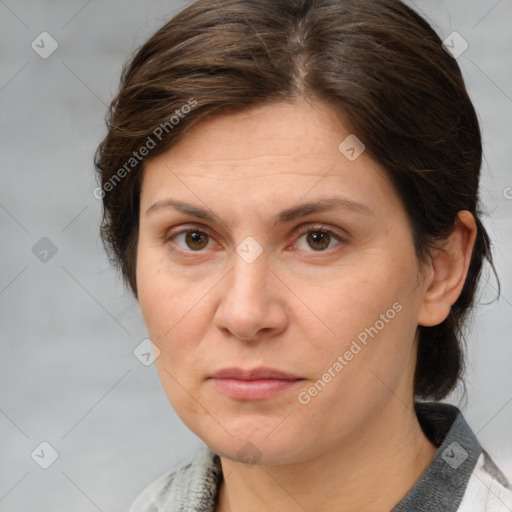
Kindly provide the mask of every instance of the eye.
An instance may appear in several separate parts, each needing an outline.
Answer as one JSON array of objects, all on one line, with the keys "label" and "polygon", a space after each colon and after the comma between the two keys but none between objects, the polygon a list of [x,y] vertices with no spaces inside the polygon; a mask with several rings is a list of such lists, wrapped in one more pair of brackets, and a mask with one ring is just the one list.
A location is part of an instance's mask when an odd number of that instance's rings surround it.
[{"label": "eye", "polygon": [[[308,247],[312,249],[316,252],[325,252],[329,247],[333,241],[336,242],[335,246],[339,245],[346,240],[342,235],[338,234],[331,230],[327,229],[322,226],[305,226],[299,229],[300,238],[297,241],[295,245],[301,250],[308,250]],[[304,237],[303,243],[300,242]]]},{"label": "eye", "polygon": [[183,230],[177,233],[174,233],[167,237],[166,236],[165,242],[167,243],[172,241],[180,249],[187,252],[199,252],[207,247],[210,242],[212,241],[210,235],[204,231],[196,228],[190,228],[192,229]]}]

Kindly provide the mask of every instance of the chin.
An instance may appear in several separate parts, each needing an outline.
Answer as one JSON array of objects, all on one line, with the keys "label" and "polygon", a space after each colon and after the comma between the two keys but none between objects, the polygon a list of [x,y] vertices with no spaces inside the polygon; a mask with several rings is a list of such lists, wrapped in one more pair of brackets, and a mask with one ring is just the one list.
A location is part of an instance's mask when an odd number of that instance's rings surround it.
[{"label": "chin", "polygon": [[218,455],[233,461],[244,463],[249,466],[256,465],[278,465],[295,463],[302,458],[301,454],[307,447],[298,445],[299,441],[304,444],[304,436],[298,432],[291,432],[278,422],[271,428],[263,428],[261,418],[237,418],[237,422],[220,422],[226,430],[218,425],[213,429],[210,424],[203,429],[198,427],[193,431],[208,447],[212,451]]}]

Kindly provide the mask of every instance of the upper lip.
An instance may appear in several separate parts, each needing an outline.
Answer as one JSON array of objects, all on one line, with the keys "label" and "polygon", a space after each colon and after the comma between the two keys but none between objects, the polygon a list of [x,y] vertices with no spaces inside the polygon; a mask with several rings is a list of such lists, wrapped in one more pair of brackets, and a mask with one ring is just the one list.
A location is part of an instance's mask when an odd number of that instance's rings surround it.
[{"label": "upper lip", "polygon": [[212,374],[211,378],[228,378],[242,380],[270,379],[291,380],[297,380],[301,377],[298,377],[280,370],[265,367],[261,367],[249,370],[245,370],[235,367],[222,369]]}]

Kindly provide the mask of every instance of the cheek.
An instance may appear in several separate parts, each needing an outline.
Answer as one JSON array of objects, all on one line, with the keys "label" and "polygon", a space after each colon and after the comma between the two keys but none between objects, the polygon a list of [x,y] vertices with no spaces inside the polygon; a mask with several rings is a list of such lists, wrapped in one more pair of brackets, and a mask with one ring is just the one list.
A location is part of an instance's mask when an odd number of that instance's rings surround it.
[{"label": "cheek", "polygon": [[308,281],[303,281],[297,288],[297,295],[305,298],[304,302],[313,306],[307,313],[311,317],[313,312],[323,324],[333,336],[342,338],[355,337],[358,333],[371,326],[378,321],[380,327],[380,316],[389,312],[388,317],[394,317],[396,312],[392,305],[398,301],[401,305],[404,300],[404,291],[407,287],[402,279],[405,273],[398,274],[396,268],[390,265],[386,266],[381,259],[380,263],[362,264],[343,268],[322,287]]},{"label": "cheek", "polygon": [[194,286],[185,279],[176,275],[169,275],[140,250],[141,256],[138,262],[138,276],[139,304],[150,339],[161,350],[155,364],[165,393],[173,407],[186,424],[192,429],[202,411],[195,400],[191,400],[191,396],[196,396],[198,392],[197,385],[199,381],[194,373],[196,366],[197,348],[202,338],[205,315],[201,315],[203,304],[200,299],[204,294],[203,285],[199,283]]},{"label": "cheek", "polygon": [[[139,246],[137,258],[137,274],[138,302],[150,339],[162,351],[157,361],[157,368],[162,360],[167,360],[169,349],[169,340],[173,339],[176,332],[184,322],[179,323],[179,317],[183,316],[182,307],[176,297],[183,297],[183,292],[162,270],[162,265],[155,256],[154,252]],[[178,351],[180,347],[174,347],[174,354]]]},{"label": "cheek", "polygon": [[[211,312],[205,311],[209,304],[207,296],[212,287],[212,277],[195,281],[182,273],[168,270],[160,252],[140,248],[138,254],[137,278],[139,306],[150,338],[160,350],[160,356],[157,360],[157,366],[162,379],[172,388],[173,382],[165,374],[165,369],[177,376],[185,374],[185,368],[194,368],[194,361],[211,319]],[[192,376],[188,370],[187,380]]]},{"label": "cheek", "polygon": [[[372,387],[376,379],[370,370],[383,374],[392,381],[400,375],[410,359],[416,327],[415,317],[417,306],[415,293],[410,293],[417,275],[414,259],[405,259],[399,264],[392,258],[374,254],[372,258],[344,269],[324,287],[313,288],[310,283],[304,282],[299,293],[303,293],[314,306],[314,317],[309,310],[300,322],[302,333],[306,342],[305,353],[314,352],[313,359],[319,377],[330,370],[340,376],[335,380],[338,384],[368,387]],[[319,326],[323,332],[319,337]]]},{"label": "cheek", "polygon": [[165,252],[158,248],[154,248],[146,244],[143,237],[139,243],[137,254],[137,269],[136,269],[139,305],[144,318],[149,329],[155,329],[160,330],[164,328],[170,329],[175,319],[180,313],[184,301],[187,301],[193,289],[185,293],[183,280],[178,273],[171,273],[166,269]]}]

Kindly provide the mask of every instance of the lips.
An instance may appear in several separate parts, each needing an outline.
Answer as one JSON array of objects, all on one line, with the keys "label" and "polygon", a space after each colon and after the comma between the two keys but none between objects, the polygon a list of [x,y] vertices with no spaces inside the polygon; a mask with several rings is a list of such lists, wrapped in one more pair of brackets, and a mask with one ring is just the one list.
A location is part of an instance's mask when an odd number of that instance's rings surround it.
[{"label": "lips", "polygon": [[241,400],[264,400],[291,389],[295,386],[304,379],[280,370],[269,368],[258,368],[250,370],[245,370],[238,368],[225,368],[214,373],[210,378],[216,389],[231,398]]},{"label": "lips", "polygon": [[264,367],[249,370],[245,370],[238,368],[226,368],[213,373],[212,378],[219,378],[243,380],[275,379],[282,380],[299,380],[300,377],[275,369]]}]

